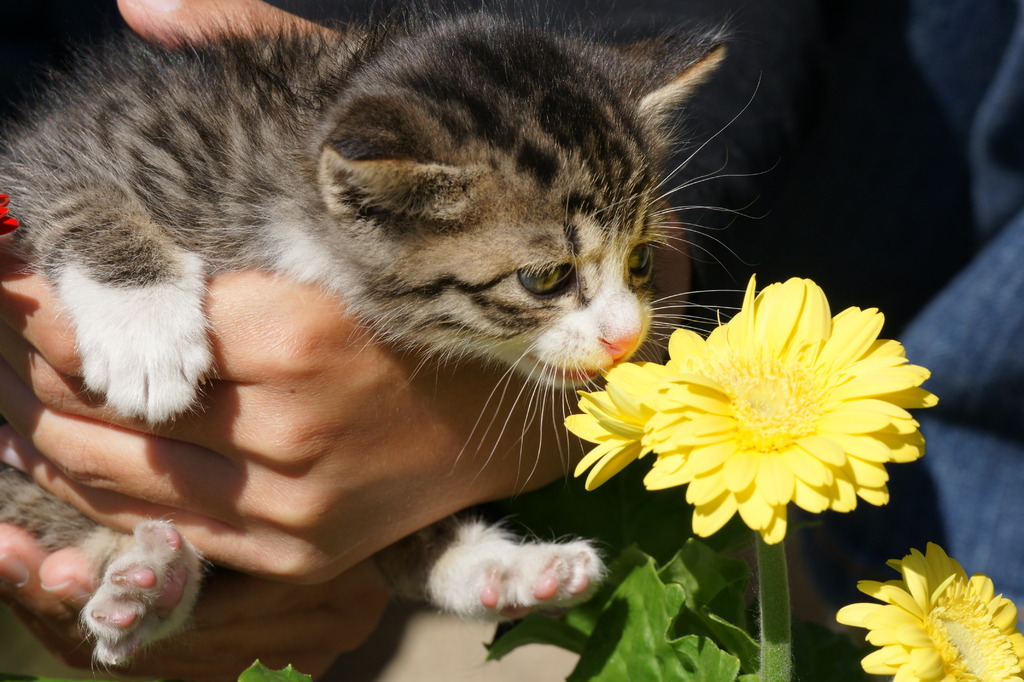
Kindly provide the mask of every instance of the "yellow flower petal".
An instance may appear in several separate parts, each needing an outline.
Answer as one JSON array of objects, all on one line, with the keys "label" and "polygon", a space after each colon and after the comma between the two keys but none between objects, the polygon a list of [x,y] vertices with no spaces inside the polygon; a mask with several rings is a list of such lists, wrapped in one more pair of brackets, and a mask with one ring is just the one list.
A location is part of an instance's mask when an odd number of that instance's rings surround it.
[{"label": "yellow flower petal", "polygon": [[769,505],[777,506],[786,504],[792,500],[795,484],[795,476],[782,457],[777,455],[762,457],[759,467],[755,484],[760,494]]},{"label": "yellow flower petal", "polygon": [[756,488],[752,487],[736,495],[739,513],[745,524],[753,530],[762,531],[770,525],[778,512],[776,507],[768,503]]},{"label": "yellow flower petal", "polygon": [[843,407],[824,414],[818,424],[819,432],[825,434],[833,433],[840,434],[857,434],[870,433],[883,430],[891,424],[891,419],[875,412],[863,411]]},{"label": "yellow flower petal", "polygon": [[881,331],[885,317],[875,309],[863,310],[856,308],[849,308],[836,315],[833,321],[832,333],[819,354],[818,363],[823,366],[846,366],[861,359],[869,350]]},{"label": "yellow flower petal", "polygon": [[855,485],[859,488],[870,488],[875,489],[884,487],[889,479],[888,473],[883,465],[875,462],[869,462],[852,456],[847,459],[854,476]]},{"label": "yellow flower petal", "polygon": [[694,332],[687,329],[676,329],[670,337],[668,347],[670,357],[677,362],[681,362],[685,360],[703,355],[705,348],[705,343],[704,339]]},{"label": "yellow flower petal", "polygon": [[795,484],[793,498],[793,503],[805,511],[812,513],[820,513],[830,508],[832,498],[830,494],[830,486],[823,486],[819,487],[811,486],[798,479]]},{"label": "yellow flower petal", "polygon": [[886,649],[880,649],[864,658],[861,665],[868,674],[877,675],[891,675],[897,672],[899,663],[893,660],[893,651]]},{"label": "yellow flower petal", "polygon": [[792,472],[795,478],[813,487],[825,488],[833,482],[834,478],[832,471],[822,460],[812,455],[801,447],[792,447],[780,454],[786,467]]},{"label": "yellow flower petal", "polygon": [[836,613],[836,620],[841,624],[857,627],[864,627],[865,620],[879,610],[885,608],[883,605],[870,603],[855,603],[843,607]]},{"label": "yellow flower petal", "polygon": [[606,482],[640,455],[641,449],[639,443],[632,443],[627,445],[612,449],[595,464],[588,475],[585,485],[587,490],[593,490]]},{"label": "yellow flower petal", "polygon": [[723,475],[721,471],[717,471],[712,473],[693,478],[689,483],[686,493],[687,502],[696,506],[707,504],[716,499],[723,494],[724,485],[723,480]]},{"label": "yellow flower petal", "polygon": [[846,465],[846,455],[834,438],[827,438],[819,436],[809,436],[796,440],[794,444],[822,462],[833,467],[840,467]]},{"label": "yellow flower petal", "polygon": [[911,651],[909,665],[914,672],[923,682],[943,680],[946,676],[942,658],[934,648],[917,648]]},{"label": "yellow flower petal", "polygon": [[589,468],[596,464],[603,458],[615,455],[617,451],[629,445],[629,441],[613,440],[607,440],[588,452],[578,464],[574,473],[575,476],[579,476]]},{"label": "yellow flower petal", "polygon": [[688,457],[689,468],[695,475],[700,476],[720,467],[736,452],[735,444],[730,441],[726,440],[693,448]]},{"label": "yellow flower petal", "polygon": [[928,373],[917,366],[909,365],[898,366],[859,374],[841,386],[837,387],[831,397],[836,400],[846,401],[864,398],[880,397],[917,387],[928,378]]},{"label": "yellow flower petal", "polygon": [[883,486],[877,489],[862,487],[857,488],[856,493],[859,498],[874,506],[883,506],[889,503],[889,493],[887,487]]},{"label": "yellow flower petal", "polygon": [[723,465],[723,483],[726,489],[732,492],[737,492],[747,489],[757,476],[760,465],[761,456],[747,451],[740,451],[733,454]]},{"label": "yellow flower petal", "polygon": [[611,436],[607,430],[600,426],[599,422],[595,418],[588,414],[573,414],[566,418],[565,423],[568,430],[579,437],[594,443],[602,442]]},{"label": "yellow flower petal", "polygon": [[994,587],[987,577],[979,575],[968,578],[963,568],[936,545],[929,543],[924,554],[914,549],[901,560],[887,563],[901,573],[902,579],[887,582],[863,581],[857,587],[884,604],[854,604],[840,609],[836,617],[841,623],[868,629],[867,642],[882,647],[863,659],[862,666],[868,673],[894,675],[894,679],[912,682],[933,681],[989,680],[998,681],[1021,680],[1024,664],[1024,638],[1016,627],[1015,606],[1009,619],[1000,611],[1009,601],[996,596]]},{"label": "yellow flower petal", "polygon": [[709,537],[722,528],[738,511],[738,507],[735,498],[727,493],[723,493],[719,497],[708,503],[697,506],[694,511],[692,523],[694,532],[700,537]]},{"label": "yellow flower petal", "polygon": [[682,472],[668,473],[653,469],[645,475],[643,483],[647,490],[663,490],[686,485],[690,482],[691,478]]}]

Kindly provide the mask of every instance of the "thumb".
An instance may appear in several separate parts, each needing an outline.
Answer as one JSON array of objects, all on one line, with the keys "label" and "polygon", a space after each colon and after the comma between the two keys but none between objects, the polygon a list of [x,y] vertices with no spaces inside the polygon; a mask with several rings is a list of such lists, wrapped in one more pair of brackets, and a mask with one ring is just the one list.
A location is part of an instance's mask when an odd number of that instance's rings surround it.
[{"label": "thumb", "polygon": [[118,0],[118,6],[122,16],[132,29],[147,40],[166,45],[201,41],[218,32],[230,32],[234,34],[254,33],[270,29],[293,28],[315,30],[317,25],[258,0]]}]

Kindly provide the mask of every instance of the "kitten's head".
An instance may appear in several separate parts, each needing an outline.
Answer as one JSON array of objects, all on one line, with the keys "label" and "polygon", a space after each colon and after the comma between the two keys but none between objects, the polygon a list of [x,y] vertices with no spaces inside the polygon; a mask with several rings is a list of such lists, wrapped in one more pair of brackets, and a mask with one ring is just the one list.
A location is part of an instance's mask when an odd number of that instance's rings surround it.
[{"label": "kitten's head", "polygon": [[557,385],[576,385],[631,355],[643,341],[652,320],[652,246],[660,237],[658,197],[672,111],[721,59],[722,49],[713,37],[672,34],[618,48],[604,47],[542,32],[518,23],[477,15],[386,38],[368,50],[334,111],[320,156],[320,187],[329,210],[357,255],[364,278],[362,308],[381,329],[401,342],[445,353],[470,353],[506,362],[533,378]]}]

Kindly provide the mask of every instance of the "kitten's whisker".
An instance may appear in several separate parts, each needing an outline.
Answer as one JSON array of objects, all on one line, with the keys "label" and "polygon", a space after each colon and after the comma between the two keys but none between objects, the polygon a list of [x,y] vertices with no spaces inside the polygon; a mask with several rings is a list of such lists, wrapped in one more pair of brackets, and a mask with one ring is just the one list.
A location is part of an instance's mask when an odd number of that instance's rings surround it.
[{"label": "kitten's whisker", "polygon": [[[474,480],[478,477],[492,460],[495,455],[509,424],[511,418],[524,392],[531,383],[524,381],[511,405],[505,412],[505,418],[488,454]],[[508,388],[511,384],[513,373],[521,362],[527,357],[530,349],[526,349],[520,356],[506,371],[499,383],[504,385],[499,402],[488,424],[480,439],[485,440],[501,413]],[[481,416],[486,409],[486,404]]]},{"label": "kitten's whisker", "polygon": [[[520,467],[522,466],[527,431],[534,420],[534,415],[538,415],[540,419],[540,425],[539,436],[532,466],[522,483],[523,490],[536,472],[540,462],[540,455],[543,451],[544,435],[545,431],[543,421],[547,399],[547,393],[541,383],[534,383],[533,390],[527,408],[532,413],[528,420],[524,422],[520,437],[521,448],[519,457]],[[536,405],[536,400],[539,393],[541,402],[539,408]]]},{"label": "kitten's whisker", "polygon": [[720,136],[742,116],[751,105],[758,92],[761,80],[760,75],[751,95],[746,102],[734,116],[685,157],[673,170],[666,174],[659,186],[665,184],[690,163],[699,153]]},{"label": "kitten's whisker", "polygon": [[[658,196],[657,201],[664,201],[677,192],[695,187],[711,180],[721,180],[741,178],[750,178],[768,174],[776,169],[780,165],[778,161],[765,170],[739,173],[721,173],[717,171],[689,179]],[[679,210],[686,210],[707,208],[702,206],[683,205],[678,207],[659,209],[660,214],[670,213]],[[751,201],[745,208],[749,208],[755,202]],[[718,210],[732,211],[720,206]]]},{"label": "kitten's whisker", "polygon": [[[517,361],[505,369],[501,377],[496,381],[483,405],[477,418],[465,442],[453,462],[453,468],[458,464],[462,456],[473,441],[493,399],[500,389],[501,393],[490,420],[484,430],[479,436],[480,441],[485,440],[498,417],[513,376],[516,370]],[[487,462],[491,461],[489,456]]]},{"label": "kitten's whisker", "polygon": [[[519,405],[525,390],[532,385],[535,390],[535,386],[529,382],[524,382],[514,399],[510,409],[506,411],[505,418],[498,433],[490,452],[481,466],[477,476],[479,476],[494,457],[511,421],[512,416]],[[532,424],[532,415],[529,414],[529,401],[527,404],[527,414],[524,420],[527,425]],[[524,443],[522,434],[519,440],[520,444]],[[520,460],[521,462],[522,449],[520,449]]]},{"label": "kitten's whisker", "polygon": [[[654,203],[664,201],[669,196],[677,191],[698,185],[709,180],[717,179],[721,177],[730,177],[721,172],[727,167],[729,161],[728,150],[726,150],[724,159],[722,163],[717,169],[708,172],[702,175],[690,178],[674,188],[656,197]],[[698,149],[667,175],[655,186],[656,191],[662,189],[674,175],[692,160],[695,154],[701,150]]]},{"label": "kitten's whisker", "polygon": [[[682,245],[678,245],[666,242],[665,246],[676,251],[684,254],[693,260],[700,262],[707,262],[699,259],[695,252],[709,256],[713,262],[724,268],[726,267],[722,260],[715,253],[698,241],[686,239],[681,236],[676,239],[682,240]],[[748,262],[737,254],[734,250],[719,239],[708,235],[702,235],[707,239],[724,248],[726,252],[731,255],[745,265],[750,266]]]},{"label": "kitten's whisker", "polygon": [[[694,204],[687,204],[679,207],[677,211],[670,211],[670,213],[676,213],[680,211],[696,211],[696,210],[731,214],[735,216],[753,220],[759,220],[764,216],[757,216],[743,212],[743,209],[735,209],[724,207],[710,205]],[[753,204],[748,204],[748,207]]]},{"label": "kitten's whisker", "polygon": [[[669,294],[655,299],[654,304],[675,298],[685,297],[689,299],[696,297],[711,295],[720,295],[724,294],[729,295],[740,294],[744,293],[742,289],[719,288],[715,289],[695,289]],[[693,305],[701,305],[697,301],[693,301]],[[715,304],[715,308],[720,307]]]}]

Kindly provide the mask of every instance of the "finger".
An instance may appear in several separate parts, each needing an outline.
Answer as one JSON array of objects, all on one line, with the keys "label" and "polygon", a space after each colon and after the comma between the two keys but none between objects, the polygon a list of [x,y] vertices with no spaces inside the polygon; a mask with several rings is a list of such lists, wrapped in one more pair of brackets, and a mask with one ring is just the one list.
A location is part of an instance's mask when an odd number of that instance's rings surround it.
[{"label": "finger", "polygon": [[7,524],[0,524],[0,591],[5,599],[15,601],[28,610],[40,616],[77,628],[77,613],[92,592],[94,571],[85,557],[75,549],[66,549],[51,554],[41,547],[35,537],[23,529]]},{"label": "finger", "polygon": [[[316,285],[306,284],[256,271],[241,271],[217,275],[211,281],[205,304],[208,319],[213,330],[212,347],[219,379],[243,383],[267,381],[288,370],[305,371],[312,375],[314,362],[355,350],[362,351],[372,336],[358,321],[346,315],[343,303]],[[259,291],[259,298],[254,300],[253,291]]]},{"label": "finger", "polygon": [[77,375],[80,367],[72,326],[69,319],[63,311],[45,278],[41,275],[28,272],[25,264],[0,247],[0,318],[19,335],[24,336],[31,346],[40,350],[46,361],[59,372],[66,375]]},{"label": "finger", "polygon": [[[211,470],[198,465],[180,464],[178,455],[201,449],[158,438],[127,432],[44,411],[43,431],[54,433],[60,443],[68,435],[86,445],[74,460],[81,468],[69,476],[7,425],[0,426],[0,460],[27,473],[44,489],[106,526],[128,533],[140,522],[155,518],[169,519],[211,562],[254,574],[303,581],[322,581],[335,576],[347,566],[337,565],[314,544],[281,531],[291,518],[275,504],[275,497],[298,499],[298,493],[280,492],[280,486],[270,488],[261,481],[250,481],[249,475],[230,466],[212,468],[231,475],[203,475],[194,469]],[[111,465],[103,448],[90,449],[96,442],[118,440],[107,437],[115,434],[124,439],[128,453],[118,452],[127,467],[134,462],[131,452],[139,440],[150,444],[150,450],[136,454],[143,461],[151,457],[156,471],[164,473],[156,476],[144,466],[135,469],[143,474],[127,476],[118,471],[116,482],[105,476]],[[250,484],[258,490],[272,490],[272,494],[241,497]],[[79,483],[75,476],[106,484],[112,489]],[[299,505],[295,513],[304,519],[306,505]],[[207,451],[195,461],[206,462]],[[95,458],[105,458],[95,470]],[[398,538],[384,538],[389,542]]]},{"label": "finger", "polygon": [[203,40],[219,30],[237,33],[249,30],[288,28],[316,30],[320,27],[258,0],[118,0],[119,9],[126,22],[140,35],[150,41],[170,45]]},{"label": "finger", "polygon": [[19,334],[5,325],[0,324],[0,358],[12,369],[23,384],[29,386],[42,403],[54,410],[106,421],[113,416],[112,411],[103,407],[100,400],[85,390],[80,379],[57,371],[42,354]]},{"label": "finger", "polygon": [[[147,485],[129,486],[134,492],[129,495],[79,483],[68,476],[17,434],[10,426],[1,426],[0,431],[0,460],[30,474],[45,489],[59,498],[87,512],[89,516],[113,528],[129,533],[139,522],[153,518],[170,518],[211,560],[224,562],[239,569],[259,570],[259,567],[238,560],[249,555],[240,550],[248,540],[234,524],[225,522],[212,515],[222,510],[219,501],[225,499],[225,490],[216,491],[217,483],[207,481],[203,488],[204,493],[215,496],[204,504],[197,503],[187,485],[156,478]],[[140,434],[133,434],[56,415],[48,414],[55,421],[54,432],[94,429],[93,435],[100,440],[115,433],[125,437],[128,444],[135,438],[151,438]],[[145,499],[140,495],[189,501],[201,509],[211,509],[213,514],[198,513],[172,505],[167,505]],[[103,450],[86,450],[83,460],[87,467],[91,453],[100,454]],[[234,516],[234,512],[226,505],[224,516]]]},{"label": "finger", "polygon": [[159,438],[122,430],[51,412],[44,409],[38,415],[35,425],[38,447],[55,455],[48,458],[14,430],[23,419],[17,412],[7,411],[12,425],[0,427],[0,461],[28,473],[47,491],[81,509],[86,509],[105,524],[126,532],[144,519],[173,517],[179,525],[187,523],[188,510],[201,509],[203,513],[190,516],[210,517],[203,525],[209,525],[215,521],[229,522],[237,520],[232,505],[227,501],[243,484],[239,473],[227,460],[200,448]]}]

